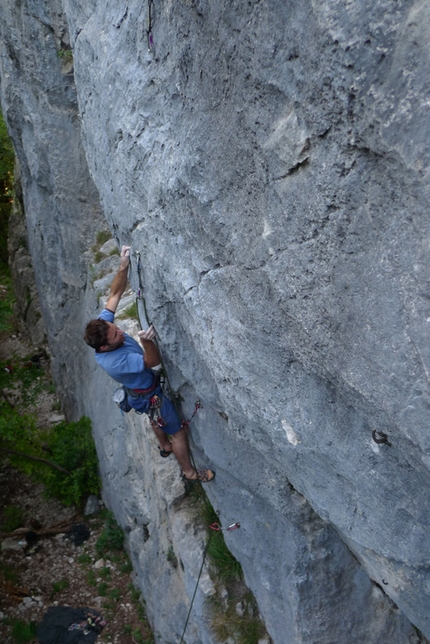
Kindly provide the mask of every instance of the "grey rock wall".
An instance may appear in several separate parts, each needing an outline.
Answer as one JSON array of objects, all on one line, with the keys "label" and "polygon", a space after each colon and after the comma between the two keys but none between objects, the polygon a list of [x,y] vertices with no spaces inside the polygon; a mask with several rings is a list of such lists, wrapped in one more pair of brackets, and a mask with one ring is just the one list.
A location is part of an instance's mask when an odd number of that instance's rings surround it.
[{"label": "grey rock wall", "polygon": [[15,162],[14,175],[14,200],[9,222],[8,239],[8,249],[12,278],[14,286],[15,303],[14,310],[15,319],[21,332],[24,332],[34,346],[40,346],[45,343],[46,337],[40,310],[40,302],[35,282],[33,265],[29,247],[27,229],[23,206],[19,164]]},{"label": "grey rock wall", "polygon": [[[241,522],[241,530],[226,536],[230,548],[240,562],[274,643],[344,642],[389,643],[410,641],[414,625],[430,638],[428,538],[429,436],[429,252],[428,181],[429,167],[428,2],[345,2],[209,2],[151,3],[154,49],[147,47],[148,7],[133,0],[120,7],[114,2],[64,0],[64,12],[52,1],[48,12],[31,1],[2,7],[2,105],[23,167],[25,207],[44,317],[60,383],[67,389],[70,410],[92,416],[108,503],[130,535],[130,548],[142,584],[150,595],[145,569],[172,532],[159,533],[160,521],[175,527],[176,503],[155,503],[177,467],[150,461],[147,442],[139,441],[135,419],[120,420],[108,399],[111,386],[81,344],[77,327],[97,311],[96,293],[90,281],[90,248],[101,225],[98,197],[117,244],[128,243],[142,254],[147,308],[156,326],[172,382],[184,398],[184,411],[189,416],[197,398],[204,402],[191,431],[198,464],[212,464],[218,476],[207,492],[223,523]],[[156,595],[146,597],[159,641],[171,642],[169,633],[179,633],[181,619],[165,622],[166,610]],[[189,641],[212,641],[209,628],[198,626],[205,607],[200,602]],[[160,573],[159,588],[180,587],[183,599],[193,584],[185,579],[170,582]],[[74,83],[71,70],[58,60],[57,50],[72,46]],[[142,542],[142,525],[155,537]],[[133,255],[132,286],[137,287],[136,263]]]},{"label": "grey rock wall", "polygon": [[83,256],[89,244],[95,240],[97,229],[104,220],[101,213],[97,191],[89,175],[82,145],[73,73],[57,54],[70,47],[67,30],[60,2],[39,3],[35,2],[3,3],[1,10],[2,25],[1,30],[1,89],[3,112],[11,134],[21,169],[21,180],[29,246],[32,258],[44,325],[53,357],[53,375],[63,393],[66,408],[70,416],[80,415],[85,407],[81,402],[86,387],[69,383],[81,380],[82,358],[69,348],[77,345],[76,336],[81,334],[85,312],[83,306],[89,270]]}]

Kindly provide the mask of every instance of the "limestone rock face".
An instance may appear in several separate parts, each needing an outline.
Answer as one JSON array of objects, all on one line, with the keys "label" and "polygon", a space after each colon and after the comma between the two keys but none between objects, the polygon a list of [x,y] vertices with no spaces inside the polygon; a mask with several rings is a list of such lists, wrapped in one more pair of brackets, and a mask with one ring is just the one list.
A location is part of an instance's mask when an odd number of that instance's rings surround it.
[{"label": "limestone rock face", "polygon": [[[104,226],[98,200],[117,244],[132,243],[131,287],[138,288],[135,251],[141,254],[148,316],[155,323],[172,384],[183,396],[185,416],[191,415],[196,398],[204,403],[192,426],[193,449],[199,465],[211,464],[218,474],[207,493],[224,524],[240,521],[241,530],[227,535],[227,544],[239,561],[275,644],[344,642],[407,643],[417,627],[430,639],[429,506],[430,461],[429,406],[429,155],[430,151],[429,4],[420,0],[405,3],[320,1],[216,2],[149,3],[153,46],[148,50],[148,5],[132,0],[120,6],[113,0],[51,0],[48,10],[35,2],[5,0],[0,10],[2,106],[22,165],[24,198],[32,256],[56,373],[71,415],[86,412],[93,421],[107,501],[130,534],[130,546],[159,642],[181,633],[184,603],[177,613],[162,606],[160,588],[168,587],[163,563],[149,584],[144,567],[156,557],[156,545],[180,535],[184,558],[191,535],[176,505],[181,494],[169,477],[179,476],[174,465],[150,461],[150,441],[140,441],[136,418],[121,418],[109,397],[114,385],[96,369],[80,337],[84,321],[97,313],[97,295],[104,293],[110,279],[99,275],[90,249]],[[200,600],[187,642],[214,642]],[[186,571],[173,582],[182,601],[194,591]],[[72,48],[73,62],[57,57]]]},{"label": "limestone rock face", "polygon": [[21,188],[19,164],[15,164],[14,177],[14,200],[9,223],[8,242],[8,249],[16,302],[15,307],[15,317],[18,324],[28,337],[33,345],[43,345],[45,338],[45,332],[40,310],[40,302],[35,282],[32,259],[29,249],[27,229],[22,201],[22,192]]}]

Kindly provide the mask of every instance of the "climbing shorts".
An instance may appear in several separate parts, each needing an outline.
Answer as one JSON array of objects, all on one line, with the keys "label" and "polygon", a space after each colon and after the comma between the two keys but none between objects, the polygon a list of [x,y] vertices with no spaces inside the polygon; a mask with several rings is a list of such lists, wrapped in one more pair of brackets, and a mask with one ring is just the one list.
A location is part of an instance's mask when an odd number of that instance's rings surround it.
[{"label": "climbing shorts", "polygon": [[163,422],[156,423],[160,429],[167,434],[172,435],[177,433],[181,428],[181,420],[172,402],[164,395],[159,385],[150,395],[145,395],[139,394],[123,386],[115,391],[113,398],[123,413],[127,413],[133,409],[139,414],[147,413],[151,418],[151,398],[158,396],[161,402],[157,415]]}]

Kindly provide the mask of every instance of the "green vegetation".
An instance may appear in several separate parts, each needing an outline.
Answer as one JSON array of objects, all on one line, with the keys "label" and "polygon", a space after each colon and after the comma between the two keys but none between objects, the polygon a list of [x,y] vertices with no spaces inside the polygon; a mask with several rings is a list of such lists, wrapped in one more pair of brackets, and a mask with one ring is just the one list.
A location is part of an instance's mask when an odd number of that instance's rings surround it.
[{"label": "green vegetation", "polygon": [[[79,505],[84,498],[90,494],[99,492],[100,486],[98,471],[98,462],[89,419],[85,417],[76,422],[69,423],[63,422],[51,428],[42,430],[37,427],[35,415],[33,411],[39,395],[43,392],[53,392],[53,382],[41,367],[41,360],[46,357],[43,352],[36,355],[0,362],[0,390],[3,394],[0,398],[0,455],[9,459],[11,463],[45,485],[47,495],[57,497],[67,505]],[[0,293],[0,330],[5,329],[10,322],[13,297],[10,281],[3,281]],[[13,523],[19,520],[10,508],[9,514],[3,512],[3,521]]]},{"label": "green vegetation", "polygon": [[103,260],[106,256],[99,250],[94,253],[94,262],[97,264]]},{"label": "green vegetation", "polygon": [[104,597],[107,595],[108,585],[108,583],[104,581],[103,581],[99,583],[97,591],[99,596]]},{"label": "green vegetation", "polygon": [[15,641],[19,644],[24,644],[31,641],[35,639],[36,635],[36,625],[32,622],[27,622],[24,620],[14,620],[12,623],[12,636]]},{"label": "green vegetation", "polygon": [[1,576],[4,580],[9,582],[14,585],[18,582],[18,576],[19,570],[16,566],[12,566],[8,564],[4,563],[0,563],[0,570]]},{"label": "green vegetation", "polygon": [[122,529],[118,526],[112,513],[108,512],[106,517],[104,529],[96,544],[96,550],[100,557],[103,555],[109,557],[109,554],[113,551],[119,551],[123,549],[124,539],[124,535]]},{"label": "green vegetation", "polygon": [[131,562],[127,557],[126,561],[123,562],[120,567],[120,571],[122,574],[131,573],[133,569],[132,566]]},{"label": "green vegetation", "polygon": [[[252,593],[244,584],[241,565],[227,548],[222,530],[214,531],[208,528],[208,539],[207,554],[209,562],[209,572],[215,587],[216,592],[208,601],[209,606],[212,617],[211,622],[212,628],[217,637],[221,641],[231,640],[235,644],[258,644],[259,640],[267,634],[264,625],[260,618],[257,605]],[[191,502],[195,504],[199,519],[203,525],[208,527],[215,523],[221,525],[217,515],[207,498],[201,486],[194,486],[189,496]]]},{"label": "green vegetation", "polygon": [[[112,235],[110,231],[106,230],[102,230],[97,233],[96,242],[92,247],[92,250],[94,254],[94,263],[97,264],[107,257],[106,253],[101,252],[100,248],[109,240],[112,239]],[[109,253],[109,256],[115,254],[119,254],[118,249],[115,249]],[[94,274],[93,279],[100,279],[95,277],[95,269],[93,269]]]},{"label": "green vegetation", "polygon": [[57,469],[49,468],[39,474],[39,478],[45,485],[48,494],[57,497],[66,505],[79,505],[84,497],[94,494],[98,494],[100,487],[100,481],[98,471],[98,461],[92,434],[91,422],[86,416],[77,421],[69,423],[63,422],[57,425],[46,433],[41,433],[41,438],[47,443],[51,459],[68,474]]},{"label": "green vegetation", "polygon": [[0,400],[0,451],[9,456],[11,463],[45,485],[46,495],[58,498],[66,505],[78,505],[90,494],[98,494],[100,487],[97,457],[93,440],[90,420],[85,417],[76,422],[69,423],[63,422],[47,430],[37,429],[35,415],[24,413],[6,400]]},{"label": "green vegetation", "polygon": [[92,249],[95,252],[99,250],[101,246],[109,240],[112,239],[112,235],[110,231],[108,230],[98,231],[96,238],[96,242]]},{"label": "green vegetation", "polygon": [[[4,393],[0,400],[0,453],[8,457],[12,464],[44,484],[48,495],[57,497],[67,505],[79,504],[86,495],[98,493],[100,486],[98,471],[98,462],[89,419],[85,417],[76,422],[70,423],[63,422],[50,429],[41,430],[36,423],[36,417],[32,411],[40,394],[45,391],[52,392],[53,385],[51,380],[40,367],[40,360],[44,357],[43,353],[35,356],[14,359],[10,362],[0,362],[0,390]],[[4,310],[0,307],[0,324],[5,321]],[[4,516],[4,520],[14,520],[13,516]]]},{"label": "green vegetation", "polygon": [[178,561],[176,556],[174,552],[173,546],[170,546],[166,554],[166,558],[169,563],[176,569],[178,565]]},{"label": "green vegetation", "polygon": [[[8,267],[4,263],[0,261],[0,332],[12,333],[15,329],[13,309],[14,299],[11,280]],[[0,232],[0,239],[1,237],[1,230]]]},{"label": "green vegetation", "polygon": [[1,530],[5,532],[11,532],[15,530],[23,525],[23,513],[21,509],[16,506],[12,505],[7,505],[3,510],[3,519],[1,527]]},{"label": "green vegetation", "polygon": [[[242,569],[240,564],[231,553],[226,545],[222,531],[215,531],[211,530],[209,534],[210,540],[208,547],[208,555],[211,566],[213,580],[221,581],[240,581],[243,577]],[[204,525],[209,526],[215,523],[220,523],[217,514],[207,499],[205,497],[200,507],[200,518]]]},{"label": "green vegetation", "polygon": [[69,583],[67,579],[63,579],[61,580],[52,584],[51,599],[57,594],[61,592],[69,587]]},{"label": "green vegetation", "polygon": [[132,633],[132,638],[135,643],[136,641],[136,644],[152,644],[153,640],[151,640],[145,639],[139,629],[133,629],[131,635]]},{"label": "green vegetation", "polygon": [[97,581],[95,571],[91,569],[89,570],[88,570],[86,574],[86,578],[88,585],[96,587],[95,586],[97,585]]},{"label": "green vegetation", "polygon": [[121,312],[115,317],[118,319],[127,319],[131,318],[134,319],[139,320],[138,310],[137,306],[137,302],[135,302],[129,306]]},{"label": "green vegetation", "polygon": [[92,563],[92,558],[86,553],[82,553],[84,554],[79,555],[78,560],[79,563],[83,565]]},{"label": "green vegetation", "polygon": [[230,638],[234,640],[235,644],[257,644],[260,639],[264,637],[266,633],[265,628],[258,615],[257,605],[251,593],[245,598],[232,594],[227,601],[227,606],[217,597],[212,603],[212,627],[214,632],[219,640],[224,641]]},{"label": "green vegetation", "polygon": [[72,49],[60,49],[57,53],[58,58],[63,59],[73,59],[73,53]]},{"label": "green vegetation", "polygon": [[[95,571],[92,566],[93,560],[85,552],[86,545],[83,545],[84,553],[77,559],[84,569],[87,581],[91,585],[97,588],[97,594],[104,599],[102,603],[102,609],[108,621],[113,620],[118,607],[118,603],[132,602],[137,609],[139,620],[146,623],[140,629],[128,624],[123,627],[123,633],[133,637],[133,641],[143,644],[153,644],[153,638],[148,626],[144,602],[141,597],[140,591],[136,589],[131,580],[125,588],[122,583],[118,587],[118,578],[111,566],[104,566]],[[116,522],[112,513],[108,511],[104,511],[95,519],[100,529],[101,525],[99,518],[103,520],[103,529],[96,543],[97,556],[116,562],[118,571],[123,574],[132,572],[131,562],[124,549],[124,536],[123,532]]]},{"label": "green vegetation", "polygon": [[121,596],[121,590],[118,588],[114,587],[109,590],[109,596],[112,600],[116,602],[120,600]]}]

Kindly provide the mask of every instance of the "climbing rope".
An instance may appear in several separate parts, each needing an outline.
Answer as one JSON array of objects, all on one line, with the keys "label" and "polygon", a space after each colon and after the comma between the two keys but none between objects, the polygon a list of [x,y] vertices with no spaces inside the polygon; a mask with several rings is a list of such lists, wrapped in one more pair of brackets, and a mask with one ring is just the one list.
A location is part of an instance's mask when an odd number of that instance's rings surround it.
[{"label": "climbing rope", "polygon": [[[181,428],[188,428],[192,420],[202,405],[200,401],[196,401],[194,412],[188,420],[184,419],[181,410],[179,406],[177,397],[171,385],[160,348],[157,336],[155,336],[154,341],[157,347],[159,353],[163,376],[164,376],[170,398],[181,420]],[[137,259],[137,266],[136,266],[138,281],[138,288],[136,294],[136,306],[140,327],[143,328],[142,322],[140,317],[139,308],[139,302],[141,302],[143,307],[146,323],[149,327],[152,323],[150,321],[147,309],[146,300],[144,296],[144,288],[142,274],[141,256],[139,251],[135,251],[135,255]],[[191,462],[194,468],[197,469],[191,450],[190,451]],[[130,260],[130,275],[131,277],[132,264]]]},{"label": "climbing rope", "polygon": [[[204,549],[202,561],[195,587],[180,642],[180,644],[183,644],[186,630],[190,617],[198,587],[201,576],[208,552],[210,543],[214,532],[221,531],[231,531],[240,528],[240,523],[237,522],[230,525],[226,528],[222,528],[218,522],[214,522],[209,526],[210,530],[209,536],[206,545]],[[141,256],[139,251],[135,251],[137,262],[138,290],[136,296],[136,308],[140,326],[142,327],[139,311],[139,301],[141,302],[144,310],[146,323],[149,327],[152,324],[149,319],[144,293],[144,289],[142,275]],[[179,416],[182,420],[182,427],[188,427],[190,423],[198,411],[202,406],[200,401],[196,401],[194,411],[188,420],[183,420],[181,411],[178,407],[177,400],[169,380],[157,339],[154,339],[158,349],[163,372],[170,392],[173,404],[174,404]],[[205,504],[209,509],[210,505],[204,492],[202,497]],[[197,469],[191,450],[190,451],[190,457],[194,468]],[[131,275],[132,265],[130,260],[130,277]],[[202,490],[201,484],[197,479],[195,483],[200,483],[200,489]]]},{"label": "climbing rope", "polygon": [[223,530],[227,531],[231,531],[239,528],[241,524],[237,523],[232,524],[226,528],[223,528],[216,522],[209,526],[212,531],[210,532],[204,551],[201,565],[196,584],[184,627],[180,642],[179,644],[183,643],[186,630],[189,620],[194,601],[197,591],[200,579],[208,552],[211,539],[215,531],[219,531]]}]

